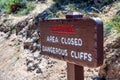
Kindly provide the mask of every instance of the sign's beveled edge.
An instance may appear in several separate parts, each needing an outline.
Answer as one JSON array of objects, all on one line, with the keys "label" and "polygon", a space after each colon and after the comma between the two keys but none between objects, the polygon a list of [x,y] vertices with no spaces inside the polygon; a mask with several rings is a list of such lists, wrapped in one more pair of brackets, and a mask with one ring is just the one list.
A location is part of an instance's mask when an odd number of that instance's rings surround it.
[{"label": "sign's beveled edge", "polygon": [[97,52],[97,60],[98,58],[97,62],[98,61],[96,66],[101,66],[103,64],[104,56],[104,52],[103,47],[104,41],[103,32],[104,34],[103,29],[103,21],[99,18],[91,18],[95,21],[96,25],[96,29],[97,33],[96,31],[97,35],[97,48],[96,46]]}]

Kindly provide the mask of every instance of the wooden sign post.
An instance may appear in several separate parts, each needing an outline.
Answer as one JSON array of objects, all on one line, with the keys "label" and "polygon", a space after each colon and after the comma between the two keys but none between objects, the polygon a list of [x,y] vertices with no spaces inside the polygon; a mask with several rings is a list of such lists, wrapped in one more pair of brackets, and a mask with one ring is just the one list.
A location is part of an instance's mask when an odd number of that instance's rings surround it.
[{"label": "wooden sign post", "polygon": [[102,65],[103,61],[103,25],[102,21],[98,18],[83,18],[81,14],[76,12],[72,12],[74,13],[69,13],[66,15],[66,19],[61,19],[45,20],[39,21],[41,22],[37,25],[40,26],[40,32],[41,50],[43,55],[46,55],[57,59],[66,61],[68,69],[67,68],[68,80],[84,80],[84,72],[83,68],[84,66],[91,67],[97,67],[101,65]]}]

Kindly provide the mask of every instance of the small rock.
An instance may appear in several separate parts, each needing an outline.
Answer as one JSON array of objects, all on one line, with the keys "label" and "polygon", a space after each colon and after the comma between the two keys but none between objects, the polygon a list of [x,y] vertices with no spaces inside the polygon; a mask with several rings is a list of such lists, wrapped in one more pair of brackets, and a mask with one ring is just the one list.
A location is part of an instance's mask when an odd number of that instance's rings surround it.
[{"label": "small rock", "polygon": [[39,67],[36,72],[37,73],[43,73],[41,69]]},{"label": "small rock", "polygon": [[35,64],[31,61],[28,61],[27,66],[29,67],[31,67]]},{"label": "small rock", "polygon": [[34,60],[34,64],[39,64],[39,61],[38,60]]},{"label": "small rock", "polygon": [[24,49],[28,49],[33,45],[32,42],[25,42],[24,45]]},{"label": "small rock", "polygon": [[37,52],[33,53],[34,57],[39,57],[40,54],[39,51],[35,51]]}]

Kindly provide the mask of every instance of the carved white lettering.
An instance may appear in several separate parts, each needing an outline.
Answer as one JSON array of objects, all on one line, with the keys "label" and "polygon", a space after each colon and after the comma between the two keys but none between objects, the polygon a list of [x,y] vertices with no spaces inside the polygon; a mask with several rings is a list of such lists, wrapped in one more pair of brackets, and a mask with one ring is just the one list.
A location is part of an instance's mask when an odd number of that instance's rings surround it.
[{"label": "carved white lettering", "polygon": [[62,49],[53,47],[43,46],[42,47],[42,51],[48,52],[54,54],[58,54],[64,56],[68,56],[67,49]]},{"label": "carved white lettering", "polygon": [[84,52],[81,52],[71,51],[71,57],[77,59],[81,59],[86,60],[90,62],[92,61],[92,55],[88,53]]},{"label": "carved white lettering", "polygon": [[58,43],[58,38],[54,36],[47,36],[47,41],[50,42],[54,43]]},{"label": "carved white lettering", "polygon": [[90,61],[92,61],[92,57],[91,56],[93,55],[89,54],[88,55],[88,61],[92,62]]},{"label": "carved white lettering", "polygon": [[64,44],[77,46],[82,46],[83,42],[82,39],[78,38],[68,38],[62,37],[61,39],[61,43]]}]

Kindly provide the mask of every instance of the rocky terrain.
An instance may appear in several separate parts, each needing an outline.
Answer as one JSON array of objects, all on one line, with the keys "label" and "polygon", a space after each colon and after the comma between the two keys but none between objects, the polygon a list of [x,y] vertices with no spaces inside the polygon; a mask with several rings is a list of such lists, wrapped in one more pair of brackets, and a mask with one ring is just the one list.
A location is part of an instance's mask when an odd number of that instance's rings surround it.
[{"label": "rocky terrain", "polygon": [[[41,46],[39,40],[39,27],[34,24],[36,24],[42,19],[48,19],[53,18],[53,16],[64,18],[64,14],[69,11],[70,11],[69,7],[74,5],[69,5],[64,7],[63,6],[64,10],[56,8],[52,9],[55,5],[53,7],[51,0],[49,0],[46,4],[40,3],[36,4],[37,7],[28,15],[24,16],[16,17],[17,16],[2,14],[0,17],[0,65],[0,80],[67,80],[67,67],[66,62],[50,58],[41,54],[40,48]],[[104,43],[105,57],[103,66],[102,66],[98,68],[89,68],[85,67],[84,70],[85,80],[119,80],[120,78],[120,34],[119,34],[114,31],[112,31],[109,36],[105,36]],[[104,17],[105,16],[109,17],[113,16],[118,12],[120,8],[117,7],[113,5],[115,7],[110,8],[110,6],[106,6],[104,10]],[[51,14],[51,11],[56,12],[58,9],[57,15]],[[97,14],[90,14],[88,15],[95,16],[99,14]],[[100,16],[103,16],[103,14],[100,14]],[[117,4],[120,5],[120,2]]]}]

